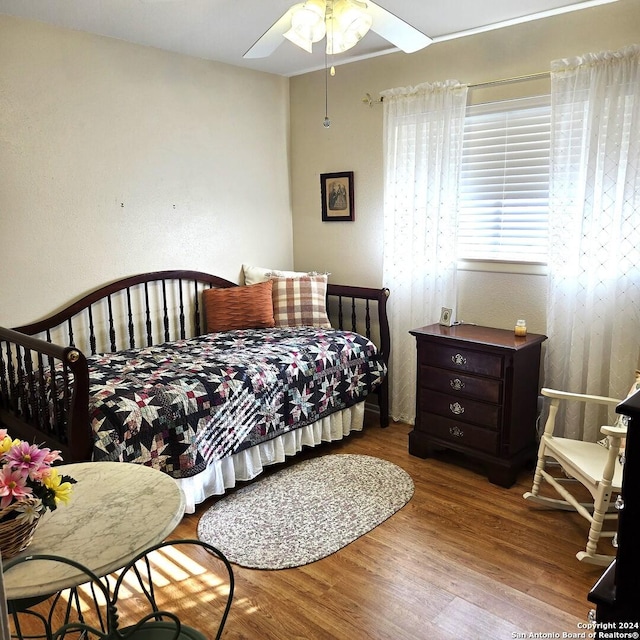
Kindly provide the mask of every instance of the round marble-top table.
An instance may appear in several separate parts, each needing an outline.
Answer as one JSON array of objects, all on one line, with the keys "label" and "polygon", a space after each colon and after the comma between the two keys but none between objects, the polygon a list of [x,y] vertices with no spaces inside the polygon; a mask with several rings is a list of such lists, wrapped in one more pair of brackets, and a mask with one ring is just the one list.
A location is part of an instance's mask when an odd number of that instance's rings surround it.
[{"label": "round marble-top table", "polygon": [[[105,576],[121,568],[138,554],[150,546],[162,541],[174,530],[183,516],[185,503],[182,491],[170,476],[149,467],[129,463],[111,462],[86,462],[58,466],[59,473],[69,475],[76,479],[70,502],[44,515],[36,530],[31,545],[19,555],[30,555],[43,553],[64,556],[79,562],[100,576]],[[35,598],[77,586],[86,581],[86,577],[70,566],[47,562],[45,576],[27,562],[5,572],[5,595],[8,600]]]}]

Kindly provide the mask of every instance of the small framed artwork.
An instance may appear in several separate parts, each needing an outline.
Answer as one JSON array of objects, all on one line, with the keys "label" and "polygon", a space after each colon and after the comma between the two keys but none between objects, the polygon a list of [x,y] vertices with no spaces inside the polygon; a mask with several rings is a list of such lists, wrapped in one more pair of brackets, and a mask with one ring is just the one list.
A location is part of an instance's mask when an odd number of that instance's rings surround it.
[{"label": "small framed artwork", "polygon": [[322,218],[323,221],[354,221],[355,217],[354,198],[354,172],[345,172],[321,174]]},{"label": "small framed artwork", "polygon": [[443,307],[441,309],[441,314],[439,324],[443,326],[452,327],[452,321],[453,313],[452,309]]}]

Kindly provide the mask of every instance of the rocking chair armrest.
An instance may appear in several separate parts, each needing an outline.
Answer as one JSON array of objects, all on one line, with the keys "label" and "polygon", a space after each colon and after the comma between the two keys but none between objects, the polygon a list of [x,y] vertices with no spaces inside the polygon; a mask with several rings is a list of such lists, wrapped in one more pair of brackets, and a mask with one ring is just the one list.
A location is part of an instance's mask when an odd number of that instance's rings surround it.
[{"label": "rocking chair armrest", "polygon": [[551,398],[562,400],[574,400],[589,403],[594,403],[615,406],[619,404],[621,400],[609,397],[560,391],[548,388],[542,388],[541,393],[544,396]]},{"label": "rocking chair armrest", "polygon": [[610,426],[604,425],[606,426],[602,426],[600,430],[603,435],[610,436],[617,439],[622,439],[626,437],[627,433],[627,427],[621,426],[622,427]]}]

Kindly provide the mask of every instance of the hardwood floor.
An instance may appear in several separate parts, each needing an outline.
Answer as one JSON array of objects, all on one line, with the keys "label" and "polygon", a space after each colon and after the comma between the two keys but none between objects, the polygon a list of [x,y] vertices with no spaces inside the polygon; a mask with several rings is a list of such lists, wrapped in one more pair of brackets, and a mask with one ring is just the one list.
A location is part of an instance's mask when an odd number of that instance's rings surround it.
[{"label": "hardwood floor", "polygon": [[[412,500],[389,520],[334,555],[304,567],[277,571],[261,571],[235,567],[236,593],[223,638],[263,640],[324,639],[499,640],[534,637],[563,637],[562,633],[581,633],[591,606],[585,597],[604,569],[579,563],[574,554],[586,543],[587,523],[575,513],[543,510],[524,501],[521,494],[530,488],[532,472],[524,470],[515,486],[508,490],[490,484],[481,473],[442,458],[422,460],[407,454],[408,425],[394,424],[384,430],[370,423],[362,434],[353,434],[340,443],[323,446],[306,455],[356,453],[377,456],[398,464],[412,476],[416,487]],[[184,519],[174,534],[178,537],[196,537],[197,522],[211,501]],[[529,635],[559,633],[555,636]]]},{"label": "hardwood floor", "polygon": [[[423,460],[407,454],[408,424],[394,424],[383,430],[369,416],[365,430],[341,441],[307,451],[302,457],[346,453],[366,454],[390,460],[406,470],[414,480],[415,494],[408,504],[380,526],[331,556],[300,568],[272,571],[252,570],[234,566],[236,585],[231,612],[222,637],[226,640],[504,640],[516,638],[561,638],[590,631],[584,627],[591,607],[586,596],[604,569],[580,563],[574,556],[586,544],[587,523],[575,513],[543,510],[525,501],[521,495],[531,487],[532,471],[522,471],[517,484],[508,490],[489,483],[481,473],[443,456]],[[226,587],[210,567],[209,556],[193,553],[188,559],[178,556],[164,558],[164,587],[157,593],[161,605],[175,605],[182,620],[213,638]],[[185,516],[171,538],[195,538],[199,518],[218,497],[200,506],[195,514]],[[135,596],[121,598],[118,604],[123,624],[140,618]],[[199,574],[192,582],[184,578],[183,566]],[[282,466],[269,469],[270,474]]]}]

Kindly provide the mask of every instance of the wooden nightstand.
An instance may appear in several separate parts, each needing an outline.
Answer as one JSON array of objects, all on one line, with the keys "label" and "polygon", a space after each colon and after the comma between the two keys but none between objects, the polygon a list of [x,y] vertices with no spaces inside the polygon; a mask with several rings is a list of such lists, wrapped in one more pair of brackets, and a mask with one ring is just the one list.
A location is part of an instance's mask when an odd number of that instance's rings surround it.
[{"label": "wooden nightstand", "polygon": [[417,389],[416,424],[409,436],[409,453],[423,458],[430,457],[437,449],[453,449],[483,462],[489,481],[509,488],[515,481],[519,470],[527,461],[535,459],[537,450],[536,425],[541,346],[547,336],[534,334],[516,338],[513,331],[470,325],[443,326],[435,324],[410,331],[417,341]]}]

